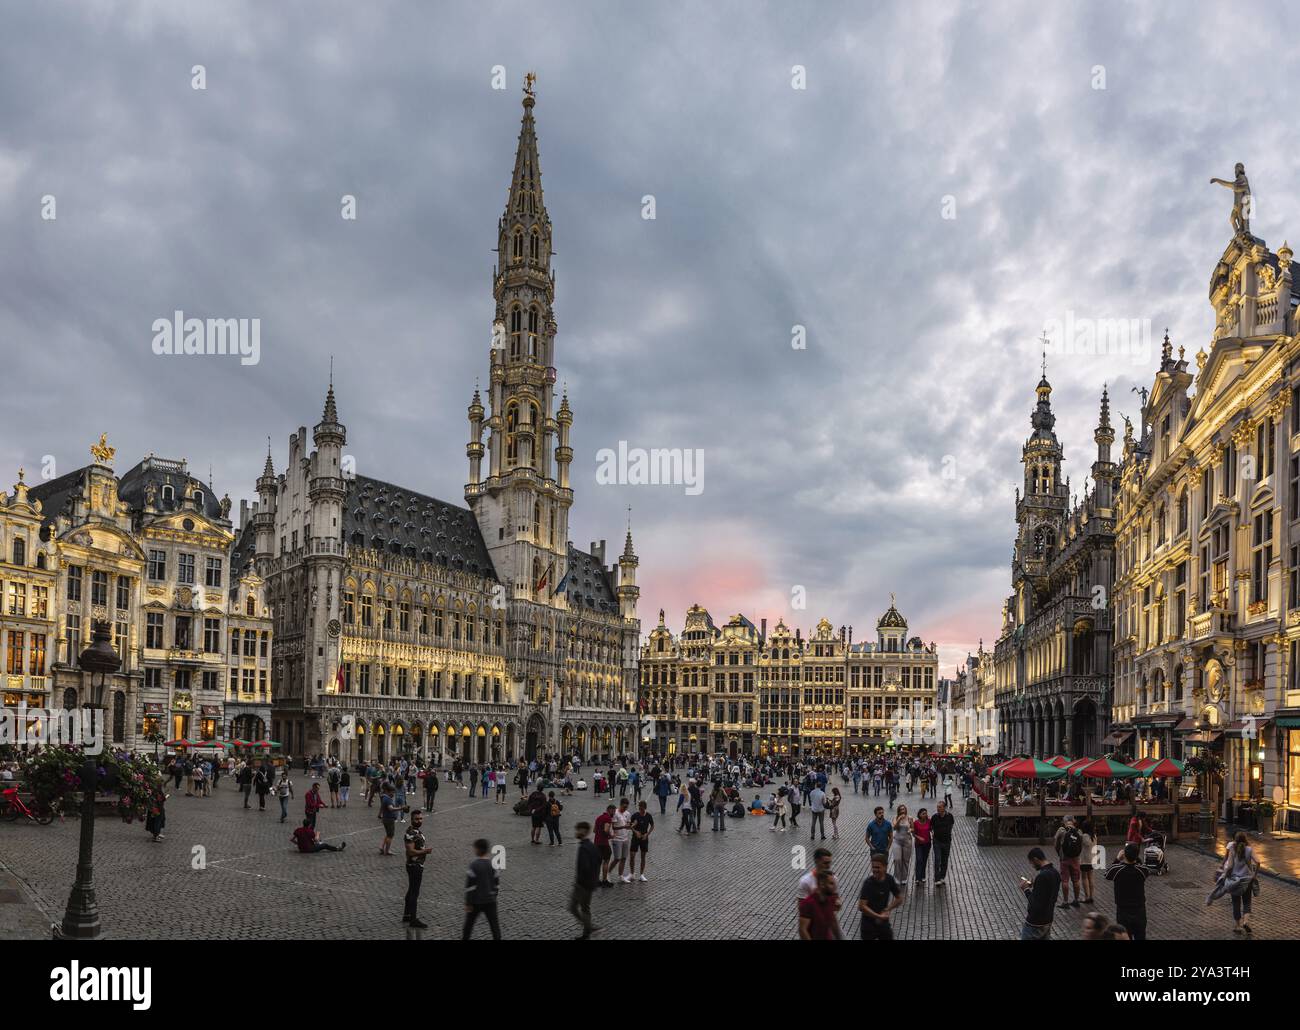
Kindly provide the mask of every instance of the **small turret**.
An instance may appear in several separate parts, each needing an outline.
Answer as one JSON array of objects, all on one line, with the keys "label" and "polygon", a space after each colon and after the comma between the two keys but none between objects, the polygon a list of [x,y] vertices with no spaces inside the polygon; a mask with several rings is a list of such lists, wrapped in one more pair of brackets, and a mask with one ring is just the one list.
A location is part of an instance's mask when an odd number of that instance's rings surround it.
[{"label": "small turret", "polygon": [[[636,584],[636,569],[640,562],[634,551],[631,531],[629,525],[626,537],[624,550],[619,560],[619,584],[617,590],[620,606],[620,614],[626,620],[634,620],[636,616],[636,606],[639,595],[639,589]],[[661,608],[660,615],[660,624],[663,625],[663,612]]]}]

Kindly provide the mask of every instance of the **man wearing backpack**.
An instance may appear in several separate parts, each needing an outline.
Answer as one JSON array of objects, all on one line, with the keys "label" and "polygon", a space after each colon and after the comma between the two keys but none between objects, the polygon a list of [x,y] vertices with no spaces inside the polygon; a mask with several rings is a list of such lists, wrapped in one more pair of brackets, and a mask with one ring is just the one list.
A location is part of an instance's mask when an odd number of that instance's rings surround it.
[{"label": "man wearing backpack", "polygon": [[[1076,825],[1074,817],[1066,816],[1054,837],[1054,845],[1058,858],[1062,897],[1060,908],[1077,907],[1081,904],[1081,877],[1080,858],[1083,846],[1083,836]],[[1074,888],[1074,902],[1069,901],[1069,891],[1071,882]]]}]

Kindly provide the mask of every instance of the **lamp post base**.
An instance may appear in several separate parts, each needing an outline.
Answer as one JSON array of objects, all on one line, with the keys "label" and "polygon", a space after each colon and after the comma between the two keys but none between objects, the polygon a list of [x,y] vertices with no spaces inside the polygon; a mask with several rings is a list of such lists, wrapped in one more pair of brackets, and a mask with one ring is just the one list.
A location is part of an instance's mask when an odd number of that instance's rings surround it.
[{"label": "lamp post base", "polygon": [[102,930],[93,881],[83,883],[79,880],[73,887],[59,932],[59,937],[65,939],[89,940],[100,937]]},{"label": "lamp post base", "polygon": [[61,927],[61,936],[70,939],[94,939],[100,937],[102,929],[93,879],[93,855],[97,761],[88,755],[82,773],[83,790],[77,875],[67,903]]}]

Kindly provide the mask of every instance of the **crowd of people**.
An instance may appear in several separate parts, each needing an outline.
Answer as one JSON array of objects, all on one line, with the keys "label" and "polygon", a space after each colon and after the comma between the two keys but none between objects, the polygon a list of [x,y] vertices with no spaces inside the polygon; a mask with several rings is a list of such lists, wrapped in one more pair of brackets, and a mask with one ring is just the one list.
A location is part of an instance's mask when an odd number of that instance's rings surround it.
[{"label": "crowd of people", "polygon": [[[572,825],[577,862],[568,907],[586,940],[593,934],[592,903],[597,891],[648,879],[650,845],[656,826],[653,803],[661,818],[671,815],[677,835],[697,835],[710,820],[712,833],[726,833],[728,820],[762,817],[771,833],[808,833],[809,842],[840,840],[840,808],[849,794],[879,801],[862,835],[870,869],[858,890],[859,933],[863,940],[894,940],[894,915],[915,890],[945,888],[950,874],[955,825],[955,793],[966,799],[985,779],[993,758],[887,755],[837,759],[759,758],[700,754],[618,758],[585,766],[581,756],[542,755],[531,761],[473,763],[456,757],[446,764],[405,757],[349,765],[323,756],[301,759],[305,790],[295,786],[291,760],[255,755],[210,758],[178,754],[162,762],[162,772],[185,797],[210,798],[222,778],[232,779],[246,809],[268,810],[267,797],[277,799],[281,823],[290,819],[289,803],[302,799],[303,815],[289,842],[303,854],[341,852],[348,844],[323,839],[316,823],[321,810],[347,808],[354,774],[383,827],[377,854],[391,857],[400,826],[407,879],[402,922],[417,931],[427,927],[417,913],[428,846],[426,815],[434,812],[440,788],[463,792],[460,796],[506,805],[529,820],[531,845],[563,846],[565,800],[579,790],[608,797],[603,812]],[[1124,845],[1108,866],[1089,821],[1066,816],[1049,845],[1028,850],[1030,874],[1019,881],[1027,902],[1020,939],[1050,939],[1056,911],[1084,907],[1083,939],[1146,939],[1146,879],[1153,871],[1152,848],[1163,858],[1164,837],[1135,812]],[[843,906],[831,851],[819,846],[796,888],[797,928],[801,939],[839,939]],[[1243,832],[1230,845],[1207,903],[1231,897],[1235,933],[1250,935],[1252,899],[1258,896],[1260,861]],[[462,939],[469,939],[481,915],[494,939],[502,936],[497,906],[500,878],[491,841],[475,839],[466,874]],[[144,825],[153,840],[162,841],[167,793],[159,790]],[[1096,877],[1112,884],[1114,918],[1094,908]],[[914,811],[899,796],[920,794]],[[0,778],[13,778],[15,770],[6,767]]]},{"label": "crowd of people", "polygon": [[[505,805],[528,817],[531,845],[563,846],[565,800],[579,790],[607,796],[608,803],[592,822],[580,820],[571,827],[578,854],[568,909],[580,925],[579,940],[597,932],[591,916],[596,891],[648,879],[650,841],[657,826],[650,805],[657,801],[659,816],[673,815],[677,835],[696,835],[710,819],[712,833],[726,833],[728,819],[761,817],[773,833],[807,833],[810,841],[838,840],[841,805],[848,794],[881,800],[866,825],[863,841],[869,856],[869,871],[858,891],[859,933],[863,940],[894,940],[893,915],[914,890],[947,886],[956,819],[952,811],[957,791],[963,800],[984,781],[992,758],[886,755],[825,760],[672,754],[641,759],[622,757],[585,766],[580,756],[543,755],[530,761],[477,763],[454,757],[446,766],[406,757],[358,763],[354,771],[333,758],[302,759],[302,770],[313,778],[304,798],[304,818],[290,838],[302,853],[335,852],[347,846],[323,841],[315,823],[321,809],[347,807],[353,772],[361,778],[366,806],[377,806],[384,833],[377,852],[388,857],[401,824],[407,877],[402,922],[419,931],[426,927],[417,912],[425,859],[429,855],[424,816],[435,811],[439,786]],[[1032,876],[1020,878],[1027,904],[1020,939],[1050,939],[1056,910],[1089,906],[1082,923],[1084,939],[1146,939],[1146,848],[1165,842],[1135,814],[1124,846],[1108,868],[1095,870],[1099,850],[1093,827],[1067,816],[1052,840],[1055,863],[1040,846],[1027,852]],[[276,771],[268,760],[234,758],[224,762],[178,757],[166,770],[190,797],[208,797],[223,774],[233,776],[248,809],[254,792],[263,811],[269,794],[279,799],[282,823],[296,794],[287,760]],[[811,869],[799,879],[795,899],[800,939],[839,939],[843,904],[829,849],[816,848]],[[481,915],[494,939],[502,937],[497,905],[500,880],[489,840],[475,839],[466,878],[462,939],[468,939]],[[1242,833],[1230,847],[1208,903],[1224,895],[1232,898],[1236,933],[1251,934],[1250,915],[1260,864]],[[1113,885],[1115,918],[1094,909],[1095,871]],[[915,813],[897,799],[919,793]]]}]

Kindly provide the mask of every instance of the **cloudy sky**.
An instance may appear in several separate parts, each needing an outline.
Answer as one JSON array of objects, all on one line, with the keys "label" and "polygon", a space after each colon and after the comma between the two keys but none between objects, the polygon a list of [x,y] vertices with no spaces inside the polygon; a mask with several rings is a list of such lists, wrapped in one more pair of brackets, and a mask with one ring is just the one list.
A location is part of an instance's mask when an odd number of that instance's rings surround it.
[{"label": "cloudy sky", "polygon": [[[1095,451],[1091,436],[1104,380],[1119,412],[1136,413],[1133,386],[1150,383],[1164,326],[1191,357],[1210,336],[1209,275],[1228,238],[1229,193],[1207,181],[1244,161],[1256,195],[1255,232],[1275,246],[1300,232],[1300,203],[1290,193],[1299,16],[1275,4],[1190,5],[672,2],[253,3],[30,4],[7,0],[0,6],[0,483],[52,456],[60,473],[85,463],[88,445],[106,429],[124,470],[148,452],[182,458],[234,498],[252,497],[269,435],[281,470],[289,433],[318,419],[332,353],[340,412],[359,471],[457,502],[465,484],[466,403],[488,364],[495,234],[513,161],[523,72],[536,70],[543,187],[556,234],[558,365],[575,409],[573,541],[620,540],[631,504],[647,629],[663,606],[676,629],[689,603],[810,628],[823,615],[867,637],[893,591],[914,632],[940,645],[945,675],[979,638],[992,642],[1009,581],[1013,507],[1045,325],[1065,319],[1150,319],[1154,352],[1048,356],[1067,471],[1079,491]],[[261,361],[154,355],[151,324],[179,308],[191,316],[261,318]],[[668,486],[597,486],[596,451],[628,445],[701,449],[704,492]],[[340,218],[342,195],[357,197],[357,220]],[[806,350],[791,347],[793,326],[806,326]],[[655,196],[655,220],[642,218],[643,196]],[[791,610],[794,588],[805,589],[807,609]],[[192,88],[194,65],[205,68],[206,90]],[[1281,44],[1259,60],[1260,38]]]}]

